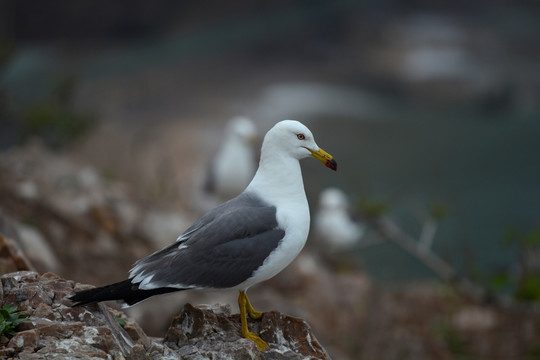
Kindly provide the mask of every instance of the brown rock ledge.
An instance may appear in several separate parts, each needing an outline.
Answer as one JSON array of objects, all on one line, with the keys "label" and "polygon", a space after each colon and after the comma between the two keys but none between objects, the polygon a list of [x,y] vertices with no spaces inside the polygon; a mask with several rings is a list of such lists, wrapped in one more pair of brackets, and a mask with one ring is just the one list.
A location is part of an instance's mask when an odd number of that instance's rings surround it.
[{"label": "brown rock ledge", "polygon": [[[27,359],[53,358],[58,359],[172,359],[193,360],[216,359],[255,359],[259,360],[302,359],[329,359],[328,355],[313,335],[308,324],[303,320],[272,311],[266,313],[261,321],[249,321],[251,330],[259,333],[271,348],[261,353],[253,343],[241,337],[239,315],[231,315],[230,305],[204,305],[197,307],[187,304],[182,312],[174,317],[164,339],[149,338],[137,324],[122,313],[106,306],[92,306],[72,308],[67,296],[85,287],[51,273],[40,275],[36,272],[22,271],[3,275],[0,279],[0,306],[7,304],[18,307],[30,315],[17,329],[17,333],[11,338],[3,337],[0,341],[0,358]],[[123,329],[115,322],[114,317],[123,317],[126,324]]]}]

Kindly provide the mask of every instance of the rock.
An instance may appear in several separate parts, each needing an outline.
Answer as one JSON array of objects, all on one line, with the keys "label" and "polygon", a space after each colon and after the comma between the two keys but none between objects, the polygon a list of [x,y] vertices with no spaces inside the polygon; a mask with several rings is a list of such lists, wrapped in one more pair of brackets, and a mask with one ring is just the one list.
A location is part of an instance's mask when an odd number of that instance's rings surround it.
[{"label": "rock", "polygon": [[60,269],[59,261],[50,245],[42,234],[38,230],[33,227],[21,223],[16,225],[16,232],[24,250],[24,251],[31,260],[33,264],[37,264],[41,268],[56,272]]},{"label": "rock", "polygon": [[17,328],[18,331],[1,351],[4,354],[9,354],[15,359],[61,358],[76,354],[78,358],[114,358],[123,356],[120,346],[115,342],[110,326],[106,321],[106,317],[95,309],[75,308],[68,306],[66,296],[73,293],[74,283],[63,279],[51,273],[40,275],[34,272],[16,272],[4,275],[0,278],[2,290],[0,301],[1,305],[7,304],[20,308],[23,313],[31,315]]},{"label": "rock", "polygon": [[[147,337],[139,325],[121,313],[103,305],[72,308],[67,297],[80,289],[88,287],[61,278],[53,273],[40,274],[30,271],[22,271],[3,275],[0,279],[0,306],[8,305],[17,307],[30,316],[17,327],[14,337],[0,341],[0,357],[17,359],[70,358],[89,359],[179,359],[186,360],[231,359],[277,360],[284,359],[330,359],[316,339],[305,321],[276,312],[267,312],[260,321],[249,320],[251,331],[258,332],[271,348],[261,353],[254,343],[240,336],[240,320],[238,314],[231,315],[231,308],[227,305],[199,306],[185,305],[183,311],[173,319],[164,339]],[[123,318],[126,323],[123,329],[114,318]]]},{"label": "rock", "polygon": [[217,313],[213,313],[213,309],[195,308],[187,303],[182,313],[174,318],[170,327],[164,339],[164,343],[173,349],[177,350],[177,353],[181,355],[183,359],[191,360],[211,358],[254,359],[261,360],[266,359],[251,341],[244,339],[240,336],[240,325],[239,320],[235,321],[230,317],[223,315],[224,309],[217,309]]},{"label": "rock", "polygon": [[210,358],[257,359],[329,359],[328,355],[311,332],[309,325],[303,320],[272,311],[265,313],[261,321],[249,320],[250,330],[258,333],[268,344],[270,348],[262,353],[258,351],[254,343],[245,339],[240,336],[240,320],[238,315],[230,316],[230,306],[217,305],[209,307],[202,307],[196,308],[187,303],[182,313],[174,318],[164,340],[165,344],[181,353],[185,359],[199,359],[200,353],[194,349],[202,349],[204,355]]},{"label": "rock", "polygon": [[452,323],[455,328],[464,331],[485,331],[493,329],[497,324],[497,320],[495,312],[488,308],[483,308],[479,306],[467,306],[456,312],[452,317]]},{"label": "rock", "polygon": [[275,311],[265,313],[263,317],[260,326],[259,335],[269,344],[273,344],[270,355],[264,357],[267,359],[278,359],[284,356],[288,359],[302,359],[306,358],[327,359],[329,358],[325,351],[311,332],[310,326],[302,319],[289,316],[283,314]]},{"label": "rock", "polygon": [[21,181],[15,189],[15,193],[22,198],[30,199],[34,199],[38,198],[38,190],[36,185],[34,181],[29,180],[27,181]]},{"label": "rock", "polygon": [[[118,280],[136,260],[156,250],[156,244],[139,229],[143,219],[143,208],[130,197],[128,189],[119,182],[105,181],[96,169],[78,164],[64,156],[52,153],[38,144],[34,144],[0,153],[0,232],[17,241],[32,263],[30,267],[22,267],[13,262],[21,256],[0,257],[0,274],[21,270],[51,271],[89,283],[98,284]],[[111,274],[118,274],[118,278],[111,279]],[[93,266],[98,259],[101,266]],[[168,240],[173,242],[178,233]]]},{"label": "rock", "polygon": [[22,331],[14,335],[13,337],[9,342],[7,346],[16,349],[21,349],[21,350],[25,348],[29,349],[36,350],[39,343],[39,335],[38,330],[32,329],[30,330]]},{"label": "rock", "polygon": [[21,250],[17,243],[10,239],[5,237],[0,234],[0,269],[4,272],[11,272],[33,270],[33,266],[29,260]]}]

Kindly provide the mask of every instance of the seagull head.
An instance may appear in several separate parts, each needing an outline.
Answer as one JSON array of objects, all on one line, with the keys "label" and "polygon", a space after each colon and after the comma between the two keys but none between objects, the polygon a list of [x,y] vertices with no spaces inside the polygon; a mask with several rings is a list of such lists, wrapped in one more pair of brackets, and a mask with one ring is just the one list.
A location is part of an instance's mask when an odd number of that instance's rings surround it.
[{"label": "seagull head", "polygon": [[272,144],[273,149],[278,149],[299,160],[311,156],[322,162],[327,167],[335,171],[337,170],[337,163],[332,156],[318,146],[315,141],[312,133],[306,126],[299,122],[294,120],[284,120],[277,123],[266,135],[262,146]]},{"label": "seagull head", "polygon": [[227,132],[229,136],[238,138],[244,143],[250,145],[254,144],[257,138],[257,130],[255,125],[253,121],[247,117],[237,116],[230,119],[227,125]]},{"label": "seagull head", "polygon": [[341,211],[345,212],[348,207],[348,200],[344,192],[337,188],[332,187],[324,189],[320,194],[319,199],[319,207],[321,210],[332,211]]}]

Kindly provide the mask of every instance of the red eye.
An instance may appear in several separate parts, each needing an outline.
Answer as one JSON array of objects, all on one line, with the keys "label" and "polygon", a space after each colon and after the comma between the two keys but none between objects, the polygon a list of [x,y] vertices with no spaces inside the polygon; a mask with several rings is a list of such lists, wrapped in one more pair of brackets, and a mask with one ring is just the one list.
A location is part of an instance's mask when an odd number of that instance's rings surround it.
[{"label": "red eye", "polygon": [[297,133],[297,138],[300,140],[305,140],[305,135],[301,133],[299,133],[298,135]]}]

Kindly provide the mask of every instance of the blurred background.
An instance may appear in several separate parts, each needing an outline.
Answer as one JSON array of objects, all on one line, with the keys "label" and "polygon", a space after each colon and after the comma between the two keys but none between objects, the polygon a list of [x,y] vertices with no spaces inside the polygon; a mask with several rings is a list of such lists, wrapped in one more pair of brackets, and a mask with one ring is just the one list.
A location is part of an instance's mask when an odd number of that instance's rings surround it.
[{"label": "blurred background", "polygon": [[[357,232],[350,241],[331,240],[324,232],[317,233],[315,221],[304,261],[298,271],[316,276],[307,263],[337,276],[345,276],[363,289],[349,299],[357,314],[355,324],[339,324],[350,338],[337,338],[328,332],[328,322],[315,320],[301,303],[289,311],[307,318],[335,358],[408,358],[382,352],[389,332],[379,331],[380,337],[359,343],[350,329],[364,335],[376,325],[358,303],[362,294],[378,292],[368,298],[391,296],[413,306],[426,296],[424,290],[411,294],[420,284],[431,284],[441,318],[435,350],[422,339],[423,353],[406,348],[412,358],[492,358],[487,345],[478,350],[470,341],[472,335],[447,318],[448,293],[441,286],[465,279],[481,296],[470,296],[478,312],[486,297],[534,305],[540,298],[540,4],[535,1],[351,1],[307,1],[237,2],[127,1],[51,1],[5,0],[0,2],[0,212],[3,233],[18,238],[28,253],[42,244],[34,260],[39,271],[53,270],[70,279],[100,285],[123,278],[133,260],[175,239],[195,218],[224,197],[207,194],[211,160],[225,140],[229,120],[240,115],[252,119],[258,138],[252,143],[256,159],[264,133],[280,119],[297,119],[311,128],[320,146],[336,157],[340,168],[336,174],[309,160],[303,161],[304,181],[313,216],[319,212],[319,196],[328,186],[340,189]],[[535,312],[536,326],[528,336],[518,333],[510,358],[539,358],[540,330]],[[272,285],[286,298],[299,284],[277,279]],[[479,328],[504,334],[504,316],[491,314],[500,321]],[[380,291],[406,291],[406,295],[381,295]],[[345,228],[339,221],[324,227]],[[268,308],[287,309],[269,302]]]}]

